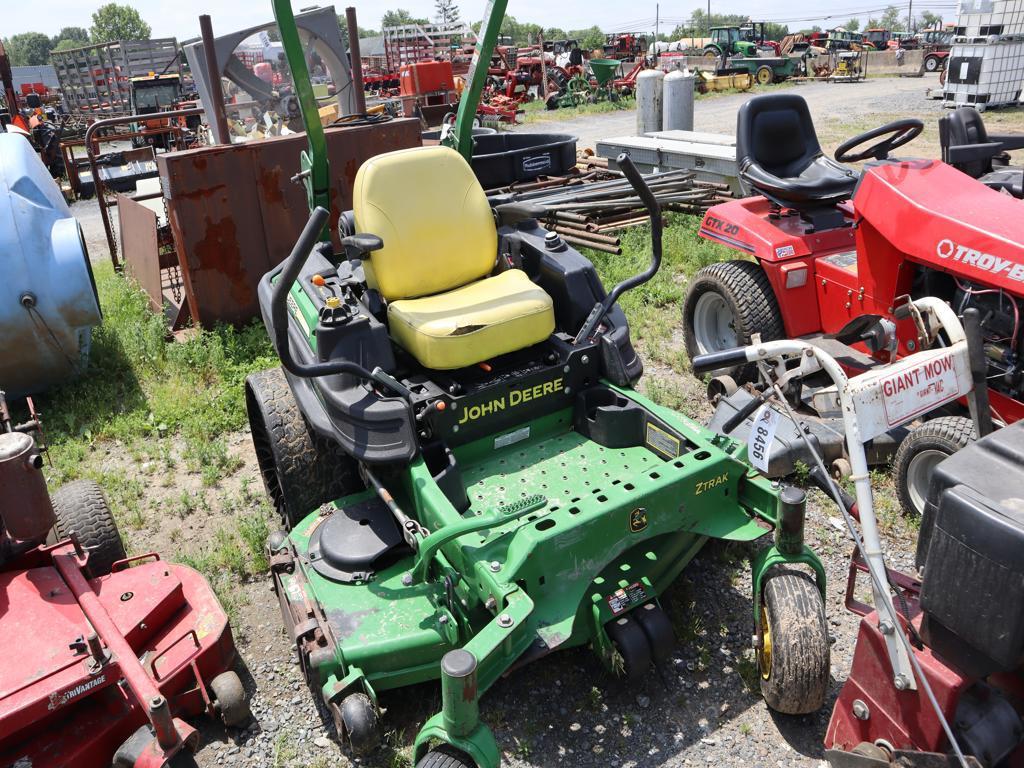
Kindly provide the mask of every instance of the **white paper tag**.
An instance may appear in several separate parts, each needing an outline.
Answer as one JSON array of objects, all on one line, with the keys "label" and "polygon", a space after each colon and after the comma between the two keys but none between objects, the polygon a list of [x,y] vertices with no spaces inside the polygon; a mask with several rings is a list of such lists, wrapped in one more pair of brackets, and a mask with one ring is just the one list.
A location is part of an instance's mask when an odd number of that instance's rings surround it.
[{"label": "white paper tag", "polygon": [[766,403],[759,408],[755,415],[748,440],[748,457],[751,464],[761,472],[767,474],[769,465],[770,451],[781,415]]}]

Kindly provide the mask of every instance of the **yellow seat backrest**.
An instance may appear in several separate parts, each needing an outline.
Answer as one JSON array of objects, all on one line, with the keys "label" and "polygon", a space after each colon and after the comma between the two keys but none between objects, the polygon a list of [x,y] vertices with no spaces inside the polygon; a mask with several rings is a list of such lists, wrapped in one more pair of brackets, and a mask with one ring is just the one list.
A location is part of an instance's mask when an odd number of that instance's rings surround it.
[{"label": "yellow seat backrest", "polygon": [[492,271],[497,255],[497,235],[493,217],[484,192],[468,163],[454,150],[440,145],[395,151],[372,157],[359,168],[354,185],[353,200],[355,223],[358,232],[375,234],[383,240],[383,247],[364,261],[367,283],[389,301],[430,295],[447,291],[484,277]]}]

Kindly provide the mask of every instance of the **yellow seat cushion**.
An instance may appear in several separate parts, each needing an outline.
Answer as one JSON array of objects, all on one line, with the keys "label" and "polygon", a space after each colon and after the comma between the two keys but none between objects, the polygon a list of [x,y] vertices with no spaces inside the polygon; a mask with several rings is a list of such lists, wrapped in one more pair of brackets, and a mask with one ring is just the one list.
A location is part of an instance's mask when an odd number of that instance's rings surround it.
[{"label": "yellow seat cushion", "polygon": [[494,218],[485,193],[466,160],[450,147],[430,146],[389,152],[369,158],[358,170],[353,188],[353,209],[357,232],[376,234],[384,244],[363,263],[368,286],[377,289],[386,301],[419,297],[451,290],[487,276],[493,270],[497,256],[497,237]]},{"label": "yellow seat cushion", "polygon": [[553,332],[555,324],[552,299],[521,270],[509,270],[495,276],[476,281],[457,289],[423,298],[393,301],[387,308],[391,337],[428,369],[455,369],[475,364],[541,342]]}]

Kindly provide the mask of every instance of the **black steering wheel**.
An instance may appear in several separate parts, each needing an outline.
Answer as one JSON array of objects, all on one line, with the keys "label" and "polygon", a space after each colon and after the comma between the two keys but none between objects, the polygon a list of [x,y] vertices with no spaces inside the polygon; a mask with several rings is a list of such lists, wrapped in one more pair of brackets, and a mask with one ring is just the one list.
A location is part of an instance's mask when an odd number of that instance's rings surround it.
[{"label": "black steering wheel", "polygon": [[[910,142],[922,133],[925,124],[919,119],[908,118],[891,122],[880,127],[853,137],[837,148],[834,155],[836,161],[843,163],[859,162],[868,159],[883,160],[888,158],[890,152]],[[856,153],[850,151],[857,147],[881,136],[887,137]]]}]

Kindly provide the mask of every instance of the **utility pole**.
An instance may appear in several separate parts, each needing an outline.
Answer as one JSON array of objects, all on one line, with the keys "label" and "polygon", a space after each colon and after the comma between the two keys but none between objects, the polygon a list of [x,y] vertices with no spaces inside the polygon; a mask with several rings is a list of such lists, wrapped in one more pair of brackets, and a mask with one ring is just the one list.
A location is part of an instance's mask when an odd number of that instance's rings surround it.
[{"label": "utility pole", "polygon": [[660,5],[656,3],[656,11],[655,34],[655,42],[657,42],[658,37],[659,33],[660,19]]},{"label": "utility pole", "polygon": [[909,0],[908,19],[907,33],[913,34],[913,0]]},{"label": "utility pole", "polygon": [[712,22],[711,19],[711,0],[708,0],[707,5],[707,34],[710,39]]}]

